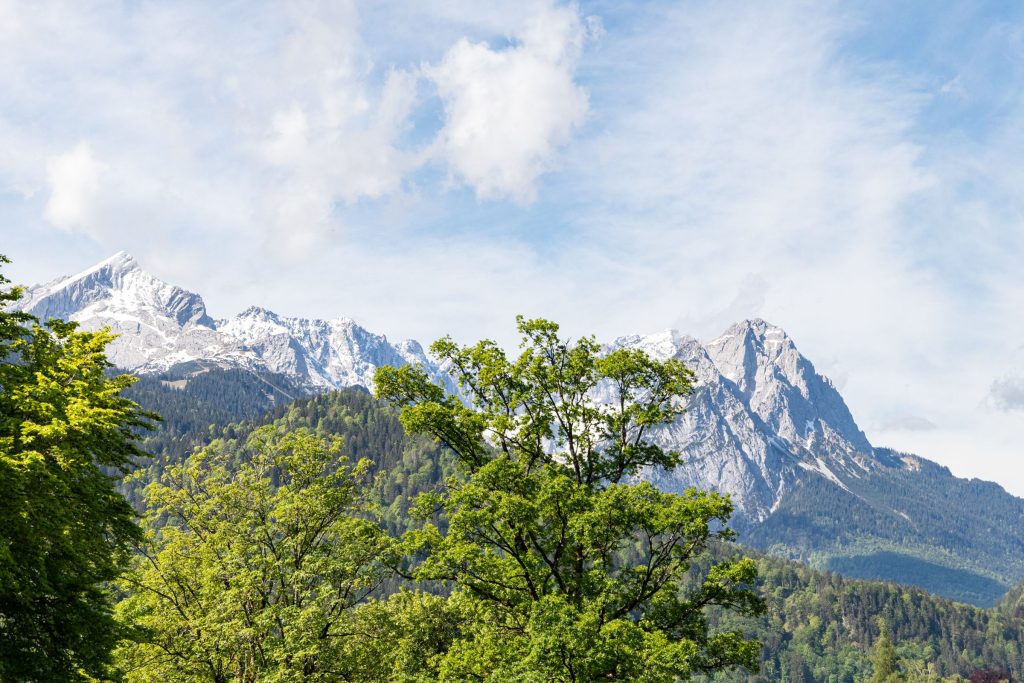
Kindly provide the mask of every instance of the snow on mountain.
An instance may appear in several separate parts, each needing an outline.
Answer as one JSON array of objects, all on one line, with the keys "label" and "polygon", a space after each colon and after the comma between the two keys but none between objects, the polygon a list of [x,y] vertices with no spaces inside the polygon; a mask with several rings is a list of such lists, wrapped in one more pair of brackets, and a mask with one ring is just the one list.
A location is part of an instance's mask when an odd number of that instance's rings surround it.
[{"label": "snow on mountain", "polygon": [[442,382],[447,380],[415,341],[405,341],[393,346],[386,338],[369,332],[346,317],[328,321],[285,317],[255,306],[230,319],[217,321],[211,319],[200,296],[164,282],[145,272],[129,254],[121,252],[79,274],[29,288],[18,307],[43,319],[60,318],[79,322],[86,330],[107,326],[120,336],[108,347],[108,355],[115,366],[142,373],[162,372],[182,363],[198,361],[283,373],[300,379],[313,388],[327,389],[359,385],[371,387],[374,370],[381,365],[423,364],[430,374]]},{"label": "snow on mountain", "polygon": [[259,307],[251,307],[237,316],[218,325],[218,331],[255,353],[267,369],[280,373],[305,377],[315,386],[330,388],[359,385],[371,388],[373,375],[377,367],[387,365],[421,364],[430,369],[433,365],[417,342],[407,341],[394,346],[383,336],[369,332],[347,317],[329,321],[283,317]]},{"label": "snow on mountain", "polygon": [[119,336],[107,350],[114,365],[128,369],[149,371],[165,369],[175,364],[200,359],[238,363],[242,360],[240,350],[224,343],[207,313],[202,299],[196,294],[166,283],[145,272],[129,254],[120,252],[81,273],[29,288],[19,307],[43,319],[60,318],[79,322],[86,330],[107,326]]}]

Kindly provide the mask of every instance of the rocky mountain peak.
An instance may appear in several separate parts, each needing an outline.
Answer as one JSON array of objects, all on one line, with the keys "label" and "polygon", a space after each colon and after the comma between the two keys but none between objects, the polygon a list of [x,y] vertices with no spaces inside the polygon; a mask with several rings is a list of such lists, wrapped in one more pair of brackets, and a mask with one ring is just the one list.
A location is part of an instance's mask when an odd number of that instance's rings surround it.
[{"label": "rocky mountain peak", "polygon": [[[688,413],[660,434],[666,446],[683,450],[687,464],[669,480],[657,472],[649,475],[668,488],[694,485],[730,491],[740,511],[749,519],[764,519],[802,468],[811,467],[823,473],[851,469],[845,454],[871,453],[871,447],[832,385],[812,368],[783,329],[757,318],[733,325],[720,337],[705,345],[674,330],[623,337],[606,347],[641,348],[658,359],[675,358],[687,364],[696,374],[695,392],[688,400]],[[450,378],[415,341],[393,342],[344,317],[327,320],[283,316],[256,305],[217,323],[208,318],[201,297],[148,275],[128,253],[120,252],[80,274],[31,289],[27,307],[39,316],[77,320],[86,328],[110,327],[121,336],[110,346],[112,362],[136,372],[163,371],[182,363],[207,362],[286,374],[317,390],[359,385],[371,388],[376,367],[421,364],[435,379],[454,391]]]},{"label": "rocky mountain peak", "polygon": [[97,268],[109,268],[113,270],[123,271],[140,269],[139,264],[131,254],[124,250],[120,250],[95,266]]},{"label": "rocky mountain peak", "polygon": [[276,313],[260,306],[253,305],[248,307],[236,316],[236,318],[277,319],[278,317]]},{"label": "rocky mountain peak", "polygon": [[28,289],[20,307],[42,319],[53,318],[74,319],[80,322],[94,315],[105,316],[121,319],[134,316],[138,312],[162,318],[170,318],[177,326],[196,325],[212,328],[214,324],[207,314],[204,302],[199,295],[162,281],[146,272],[130,254],[120,250],[110,257],[75,275],[61,278]]},{"label": "rocky mountain peak", "polygon": [[705,346],[721,375],[734,385],[752,410],[784,440],[810,448],[835,453],[836,441],[840,441],[839,451],[870,454],[874,451],[864,434],[856,424],[845,402],[830,380],[818,373],[811,362],[803,356],[783,329],[758,318],[735,324]]}]

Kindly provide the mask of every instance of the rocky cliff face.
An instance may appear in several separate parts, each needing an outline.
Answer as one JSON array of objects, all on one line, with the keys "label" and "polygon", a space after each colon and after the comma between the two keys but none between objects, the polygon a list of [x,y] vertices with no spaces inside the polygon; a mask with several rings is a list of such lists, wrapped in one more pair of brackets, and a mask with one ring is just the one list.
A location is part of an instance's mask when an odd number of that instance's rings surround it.
[{"label": "rocky cliff face", "polygon": [[695,372],[698,381],[685,413],[676,422],[661,429],[655,437],[665,446],[681,449],[685,462],[673,472],[651,471],[644,475],[665,490],[680,491],[692,485],[730,493],[738,511],[733,520],[740,528],[759,523],[775,511],[785,495],[802,476],[823,477],[838,486],[844,486],[839,474],[856,477],[872,466],[874,450],[854,421],[844,401],[829,381],[815,371],[813,365],[801,355],[784,331],[760,319],[734,324],[723,335],[705,345],[674,332],[620,338],[612,345],[640,348],[657,357],[679,359]]},{"label": "rocky cliff face", "polygon": [[383,336],[370,333],[350,319],[342,318],[330,321],[283,317],[261,308],[252,307],[237,316],[219,324],[218,329],[224,335],[254,353],[270,371],[303,377],[315,385],[326,388],[357,386],[372,387],[373,375],[377,367],[417,364],[433,369],[433,364],[418,343],[410,340],[393,345]]}]

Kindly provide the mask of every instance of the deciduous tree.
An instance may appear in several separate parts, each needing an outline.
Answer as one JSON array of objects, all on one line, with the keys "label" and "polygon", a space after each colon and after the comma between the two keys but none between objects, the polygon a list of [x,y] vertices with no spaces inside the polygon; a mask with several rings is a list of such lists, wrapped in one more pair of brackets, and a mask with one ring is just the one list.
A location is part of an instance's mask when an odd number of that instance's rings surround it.
[{"label": "deciduous tree", "polygon": [[367,517],[363,494],[368,460],[351,464],[339,455],[340,439],[327,439],[302,430],[289,432],[270,426],[258,429],[241,445],[219,440],[164,473],[160,481],[147,487],[147,539],[123,583],[129,596],[117,606],[124,621],[136,625],[140,642],[126,641],[118,655],[128,681],[342,681],[365,663],[351,657],[350,639],[355,637],[350,611],[377,587],[387,571],[382,561],[390,548],[389,538]]},{"label": "deciduous tree", "polygon": [[459,382],[465,401],[447,394],[417,367],[379,368],[375,378],[377,395],[403,406],[401,418],[406,430],[433,435],[458,455],[464,476],[451,479],[445,491],[420,498],[417,508],[426,520],[439,512],[447,522],[446,531],[431,523],[405,537],[410,549],[423,558],[410,572],[419,580],[445,583],[472,622],[437,661],[440,680],[547,681],[669,681],[740,665],[756,670],[759,646],[737,631],[713,632],[703,610],[712,605],[756,614],[762,605],[750,587],[755,578],[754,563],[744,558],[715,564],[696,590],[683,590],[691,560],[713,539],[732,539],[735,535],[725,526],[732,508],[727,496],[692,489],[680,495],[665,493],[634,478],[644,467],[674,468],[680,456],[651,442],[652,430],[680,414],[694,377],[679,360],[656,361],[640,350],[620,349],[605,354],[591,337],[573,342],[560,338],[554,322],[519,319],[523,352],[512,360],[492,341],[464,347],[445,337],[431,348]]},{"label": "deciduous tree", "polygon": [[84,332],[71,323],[55,320],[42,324],[32,316],[9,309],[21,296],[21,290],[0,275],[0,680],[65,681],[104,676],[118,633],[106,584],[118,576],[126,562],[130,546],[139,536],[132,508],[116,491],[110,472],[126,472],[142,453],[135,443],[135,429],[149,424],[150,416],[120,394],[134,379],[126,375],[110,376],[104,349],[113,336],[106,331]]}]

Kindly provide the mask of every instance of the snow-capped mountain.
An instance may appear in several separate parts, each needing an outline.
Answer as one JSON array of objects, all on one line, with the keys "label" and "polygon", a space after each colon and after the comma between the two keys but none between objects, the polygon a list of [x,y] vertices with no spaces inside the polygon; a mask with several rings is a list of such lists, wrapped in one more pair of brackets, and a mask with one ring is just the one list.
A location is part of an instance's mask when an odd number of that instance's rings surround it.
[{"label": "snow-capped mountain", "polygon": [[[989,483],[955,478],[948,470],[919,457],[872,446],[831,381],[819,374],[783,330],[759,319],[740,322],[706,344],[674,331],[618,338],[610,347],[640,347],[656,357],[681,359],[698,377],[685,414],[654,434],[662,445],[682,452],[683,464],[672,472],[650,470],[641,475],[667,491],[696,487],[730,494],[736,510],[729,524],[742,532],[744,543],[854,575],[915,582],[943,594],[984,604],[1024,577],[1024,501]],[[415,340],[393,343],[345,318],[318,320],[285,317],[255,306],[225,321],[211,319],[200,296],[164,282],[145,272],[130,255],[122,252],[80,273],[30,288],[18,307],[42,318],[57,317],[76,321],[89,330],[107,326],[120,335],[107,350],[114,365],[145,375],[197,363],[283,375],[312,392],[359,385],[370,388],[376,367],[421,363],[432,377],[454,390],[451,380]],[[960,501],[956,510],[949,509],[949,499]]]},{"label": "snow-capped mountain", "polygon": [[78,274],[29,288],[19,308],[42,318],[61,318],[78,322],[88,330],[106,326],[119,335],[108,348],[108,355],[115,366],[141,373],[163,372],[184,363],[199,362],[273,372],[295,377],[315,390],[361,385],[370,388],[376,366],[421,363],[437,380],[448,381],[414,340],[392,344],[384,336],[373,334],[346,318],[327,321],[285,317],[255,306],[230,319],[214,321],[207,313],[201,296],[164,282],[144,271],[128,253],[121,252]]},{"label": "snow-capped mountain", "polygon": [[[734,521],[742,526],[762,521],[777,508],[787,489],[802,476],[822,476],[843,486],[836,472],[855,476],[871,463],[873,450],[834,387],[801,355],[784,331],[761,320],[741,322],[707,344],[672,331],[654,335],[623,337],[611,345],[643,348],[656,357],[680,359],[697,374],[698,384],[686,414],[657,434],[662,444],[683,451],[685,464],[672,473],[652,471],[644,475],[668,490],[681,490],[693,485],[731,493],[738,512]],[[128,253],[121,252],[79,274],[30,288],[20,307],[42,318],[56,317],[77,321],[90,330],[107,325],[120,336],[108,348],[113,364],[140,373],[163,372],[183,363],[198,362],[268,371],[296,378],[313,390],[357,386],[371,387],[374,370],[383,365],[423,364],[437,379],[451,383],[415,340],[392,344],[386,337],[369,332],[350,319],[318,320],[285,317],[254,305],[230,319],[212,320],[200,296],[150,276]]]},{"label": "snow-capped mountain", "polygon": [[401,366],[407,364],[419,364],[429,368],[434,366],[418,342],[409,340],[393,345],[383,336],[372,334],[347,317],[328,321],[283,317],[259,307],[251,307],[238,315],[218,324],[218,331],[257,356],[266,368],[277,373],[305,378],[315,386],[336,388],[356,385],[372,387],[374,370],[380,366]]}]

